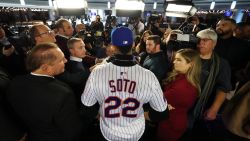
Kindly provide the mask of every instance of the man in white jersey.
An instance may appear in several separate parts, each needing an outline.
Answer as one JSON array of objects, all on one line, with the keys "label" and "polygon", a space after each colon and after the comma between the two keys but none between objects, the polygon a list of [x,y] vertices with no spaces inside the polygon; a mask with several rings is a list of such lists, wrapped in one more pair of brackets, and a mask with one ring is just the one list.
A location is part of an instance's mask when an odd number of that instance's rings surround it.
[{"label": "man in white jersey", "polygon": [[156,77],[151,71],[145,69],[138,65],[133,61],[132,50],[133,38],[132,31],[126,27],[121,27],[114,30],[111,34],[111,40],[112,46],[117,50],[116,53],[109,62],[96,67],[91,73],[81,98],[83,105],[89,109],[95,109],[97,103],[100,105],[99,113],[100,115],[100,129],[105,140],[116,141],[134,141],[138,140],[142,137],[145,127],[145,121],[143,105],[149,102],[150,108],[149,112],[145,115],[152,121],[159,121],[167,118],[168,114],[167,103],[164,97],[159,83]]}]

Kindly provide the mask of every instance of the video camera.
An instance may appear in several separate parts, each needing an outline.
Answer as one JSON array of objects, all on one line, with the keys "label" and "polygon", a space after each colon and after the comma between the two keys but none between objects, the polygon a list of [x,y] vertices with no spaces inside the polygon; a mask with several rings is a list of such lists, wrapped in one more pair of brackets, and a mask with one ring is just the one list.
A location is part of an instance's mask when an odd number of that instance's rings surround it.
[{"label": "video camera", "polygon": [[148,23],[150,24],[154,24],[155,23],[159,20],[159,16],[156,14],[152,14],[148,19]]},{"label": "video camera", "polygon": [[7,49],[11,48],[13,45],[9,42],[7,38],[6,38],[1,41],[0,42],[2,48]]},{"label": "video camera", "polygon": [[184,34],[176,32],[172,33],[171,32],[170,39],[166,45],[166,47],[167,49],[175,52],[179,50],[180,49],[188,48],[195,49],[196,49],[196,45],[198,41],[198,37],[197,39],[194,35],[190,34]]},{"label": "video camera", "polygon": [[178,41],[182,41],[194,43],[197,43],[198,40],[197,37],[196,37],[192,34],[185,34],[175,33],[170,35],[170,40]]},{"label": "video camera", "polygon": [[93,44],[94,40],[95,40],[93,34],[92,36],[92,32],[91,31],[81,30],[77,35],[78,38],[82,38],[82,39],[85,43],[89,43]]}]

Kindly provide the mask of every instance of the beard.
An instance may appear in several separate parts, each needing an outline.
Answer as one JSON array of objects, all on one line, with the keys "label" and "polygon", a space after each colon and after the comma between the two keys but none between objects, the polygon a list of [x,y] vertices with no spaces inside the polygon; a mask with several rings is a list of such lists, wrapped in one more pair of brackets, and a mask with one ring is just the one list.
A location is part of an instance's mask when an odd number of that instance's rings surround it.
[{"label": "beard", "polygon": [[218,36],[223,36],[231,33],[233,31],[229,30],[223,30],[219,28],[220,29],[216,29],[216,34],[217,32]]}]

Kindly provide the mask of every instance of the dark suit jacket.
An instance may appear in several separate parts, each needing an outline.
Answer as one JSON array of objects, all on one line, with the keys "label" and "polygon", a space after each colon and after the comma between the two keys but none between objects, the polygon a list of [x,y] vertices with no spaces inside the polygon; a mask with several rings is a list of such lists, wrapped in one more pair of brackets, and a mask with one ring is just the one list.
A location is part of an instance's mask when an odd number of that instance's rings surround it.
[{"label": "dark suit jacket", "polygon": [[[67,43],[69,39],[67,39],[67,38],[60,35],[56,35],[56,43],[62,51],[64,54],[66,59],[69,61],[70,56],[70,52],[67,46]],[[96,57],[91,56],[87,55],[87,56],[83,58],[83,62],[85,62],[88,66],[89,67],[90,67],[94,65],[95,65],[95,63]]]},{"label": "dark suit jacket", "polygon": [[67,43],[69,39],[65,37],[60,35],[56,35],[55,37],[56,39],[56,43],[60,49],[61,49],[64,54],[66,59],[69,60],[70,54],[69,50],[67,46]]},{"label": "dark suit jacket", "polygon": [[147,69],[153,72],[157,78],[160,84],[162,84],[162,80],[165,78],[167,73],[169,69],[169,63],[167,58],[165,57],[163,52],[161,51],[159,52],[154,54],[150,54],[146,57],[145,61],[144,61],[142,66]]},{"label": "dark suit jacket", "polygon": [[71,75],[71,79],[74,78],[74,81],[77,81],[77,83],[69,83],[69,84],[73,90],[76,95],[77,102],[80,107],[82,105],[81,100],[81,96],[85,87],[85,85],[90,73],[89,68],[82,63],[84,62],[80,62],[69,60],[66,64],[65,68]]},{"label": "dark suit jacket", "polygon": [[18,141],[24,134],[24,130],[22,130],[22,126],[21,125],[16,118],[16,116],[12,114],[8,107],[8,106],[6,103],[5,95],[5,91],[10,81],[10,79],[7,74],[3,71],[1,67],[0,68],[0,141]]},{"label": "dark suit jacket", "polygon": [[28,128],[28,137],[30,141],[78,141],[82,130],[82,122],[79,113],[77,109],[76,104],[72,90],[65,84],[51,77],[39,76],[30,75],[21,76],[16,78],[11,82],[10,86],[7,91],[7,98],[13,110]]}]

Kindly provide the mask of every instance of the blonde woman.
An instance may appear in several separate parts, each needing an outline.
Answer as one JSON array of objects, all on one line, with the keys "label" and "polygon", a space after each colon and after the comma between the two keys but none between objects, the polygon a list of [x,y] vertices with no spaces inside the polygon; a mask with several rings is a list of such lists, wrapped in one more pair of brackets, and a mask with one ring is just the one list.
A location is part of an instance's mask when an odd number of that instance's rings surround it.
[{"label": "blonde woman", "polygon": [[200,87],[199,82],[200,84],[201,61],[198,52],[194,50],[190,49],[182,49],[177,51],[173,62],[174,68],[172,72],[170,72],[167,78],[164,82],[165,86],[164,90],[164,94],[168,102],[168,106],[170,110],[169,117],[167,120],[160,122],[158,128],[157,137],[159,141],[177,141],[183,135],[187,128],[188,124],[188,112],[195,102],[200,92]]}]

